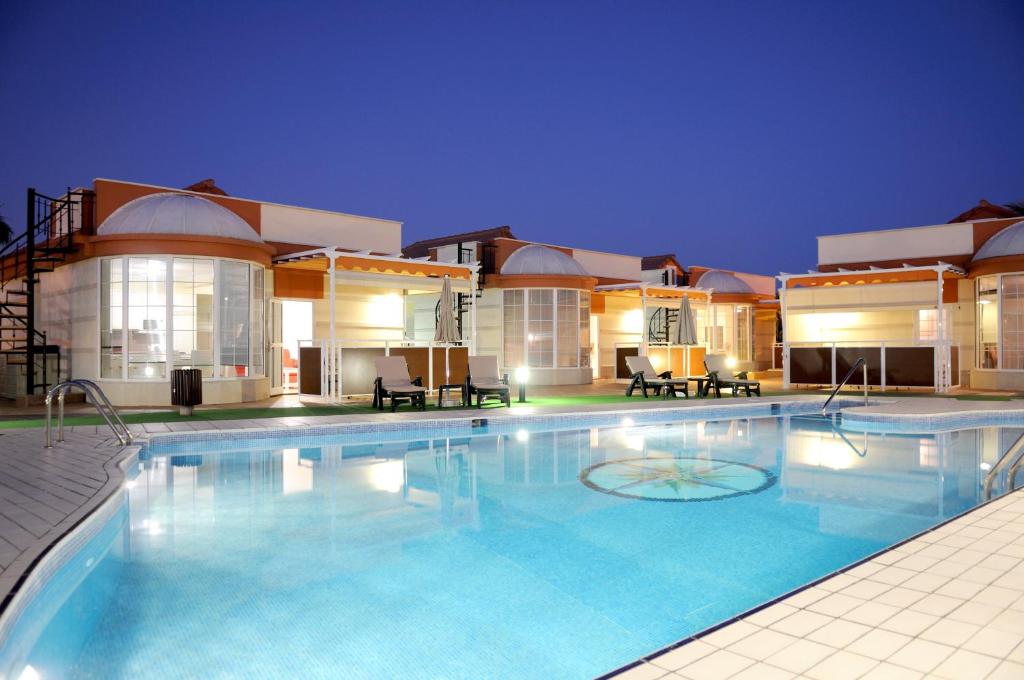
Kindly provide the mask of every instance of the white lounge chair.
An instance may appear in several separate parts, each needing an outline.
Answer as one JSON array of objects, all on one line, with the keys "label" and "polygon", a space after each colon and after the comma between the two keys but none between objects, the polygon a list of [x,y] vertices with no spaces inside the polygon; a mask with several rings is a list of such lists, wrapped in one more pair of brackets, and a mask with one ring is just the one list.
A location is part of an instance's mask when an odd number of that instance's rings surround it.
[{"label": "white lounge chair", "polygon": [[710,354],[705,356],[704,362],[708,377],[708,384],[705,390],[714,389],[716,397],[721,397],[721,388],[729,388],[735,398],[740,390],[744,390],[747,397],[752,396],[752,392],[761,397],[761,387],[759,381],[748,380],[746,371],[736,373],[727,367],[728,357],[723,354]]},{"label": "white lounge chair", "polygon": [[407,362],[404,356],[385,356],[375,358],[377,374],[375,382],[373,405],[383,411],[385,398],[391,398],[391,412],[395,411],[397,405],[403,401],[409,401],[410,405],[425,411],[425,389],[422,385],[421,376],[410,380]]},{"label": "white lounge chair", "polygon": [[468,371],[466,381],[466,392],[470,405],[472,405],[472,396],[476,394],[477,408],[482,408],[483,401],[489,397],[499,399],[506,407],[510,407],[510,391],[508,375],[499,376],[498,356],[477,356],[468,358]]},{"label": "white lounge chair", "polygon": [[673,379],[670,371],[665,371],[657,374],[648,356],[627,356],[625,360],[631,375],[631,380],[625,392],[626,396],[632,396],[634,390],[639,387],[644,397],[648,397],[648,388],[653,389],[655,395],[661,395],[665,397],[675,397],[680,390],[687,399],[688,397],[688,382],[685,378],[681,379]]}]

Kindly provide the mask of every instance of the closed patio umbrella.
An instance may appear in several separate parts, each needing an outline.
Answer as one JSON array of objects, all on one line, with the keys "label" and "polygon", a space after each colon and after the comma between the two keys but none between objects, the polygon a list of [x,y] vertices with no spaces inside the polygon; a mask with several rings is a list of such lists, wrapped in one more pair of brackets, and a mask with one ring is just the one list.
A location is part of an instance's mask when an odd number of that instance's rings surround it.
[{"label": "closed patio umbrella", "polygon": [[[681,299],[678,320],[672,340],[673,344],[686,346],[690,346],[698,344],[693,312],[687,296],[685,296]],[[689,350],[686,350],[686,366],[687,374],[690,374],[690,355]]]},{"label": "closed patio umbrella", "polygon": [[456,314],[452,302],[453,298],[450,279],[446,274],[443,280],[438,316],[434,338],[434,342],[453,343],[461,340]]},{"label": "closed patio umbrella", "polygon": [[681,300],[678,321],[673,339],[673,344],[690,346],[698,344],[697,341],[694,317],[688,298],[684,296]]}]

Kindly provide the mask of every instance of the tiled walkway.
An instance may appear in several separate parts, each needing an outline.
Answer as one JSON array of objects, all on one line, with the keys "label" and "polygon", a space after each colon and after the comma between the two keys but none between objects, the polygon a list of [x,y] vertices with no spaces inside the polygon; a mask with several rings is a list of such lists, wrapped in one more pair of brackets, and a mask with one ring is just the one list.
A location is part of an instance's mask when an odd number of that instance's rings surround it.
[{"label": "tiled walkway", "polygon": [[941,678],[951,680],[991,679],[1024,680],[1024,489],[975,510],[920,537],[768,607],[656,657],[617,676],[622,679],[683,678],[688,680],[812,678],[816,680]]},{"label": "tiled walkway", "polygon": [[97,427],[77,432],[69,432],[66,441],[49,450],[43,447],[43,431],[39,429],[0,430],[0,602],[5,606],[18,582],[45,550],[97,507],[119,487],[122,478],[115,464],[128,453],[105,433],[97,431]]}]

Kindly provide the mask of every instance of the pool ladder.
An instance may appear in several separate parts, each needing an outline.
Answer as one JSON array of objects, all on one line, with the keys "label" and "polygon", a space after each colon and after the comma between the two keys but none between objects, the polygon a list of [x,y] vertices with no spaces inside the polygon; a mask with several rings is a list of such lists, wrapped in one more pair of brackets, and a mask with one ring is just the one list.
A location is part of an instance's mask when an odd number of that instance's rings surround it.
[{"label": "pool ladder", "polygon": [[826,415],[827,408],[838,392],[850,379],[859,367],[863,367],[863,382],[865,405],[868,405],[868,372],[865,357],[859,357],[855,362],[846,375],[832,390],[829,396],[826,400],[821,410],[822,416]]},{"label": "pool ladder", "polygon": [[129,429],[100,387],[92,381],[83,379],[73,379],[54,386],[47,392],[45,400],[46,414],[45,448],[52,448],[52,403],[55,396],[58,404],[57,431],[57,442],[64,442],[64,406],[66,394],[73,388],[77,387],[85,392],[96,409],[104,419],[122,445],[128,445],[132,443],[133,437]]},{"label": "pool ladder", "polygon": [[1006,478],[1007,492],[1013,491],[1015,487],[1015,478],[1020,468],[1024,463],[1024,434],[1021,434],[997,461],[987,473],[983,483],[984,500],[990,500],[992,496],[992,488],[1002,469],[1009,465]]}]

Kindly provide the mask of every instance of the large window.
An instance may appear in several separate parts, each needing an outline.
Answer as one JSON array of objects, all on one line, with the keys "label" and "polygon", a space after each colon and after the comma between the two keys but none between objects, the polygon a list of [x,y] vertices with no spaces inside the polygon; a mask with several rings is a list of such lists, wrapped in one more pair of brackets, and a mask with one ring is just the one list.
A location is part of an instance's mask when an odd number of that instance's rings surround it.
[{"label": "large window", "polygon": [[532,367],[552,367],[552,361],[554,344],[553,325],[553,290],[547,289],[528,289],[527,343],[528,365]]},{"label": "large window", "polygon": [[127,319],[126,332],[128,343],[128,378],[162,378],[166,376],[167,346],[167,264],[163,258],[128,258]]},{"label": "large window", "polygon": [[1024,275],[1015,273],[977,278],[977,290],[976,320],[977,332],[977,367],[987,369],[1024,370]]},{"label": "large window", "polygon": [[584,291],[579,291],[579,343],[580,347],[579,362],[579,367],[590,367],[591,342],[590,319],[591,297],[590,292]]},{"label": "large window", "polygon": [[528,289],[524,290],[504,290],[503,295],[503,331],[504,365],[508,370],[525,364],[534,368],[565,368],[588,367],[590,363],[590,292],[571,289]]},{"label": "large window", "polygon": [[503,295],[503,313],[504,335],[503,341],[505,365],[509,367],[518,367],[524,364],[525,316],[524,305],[524,290],[504,290]]},{"label": "large window", "polygon": [[557,304],[556,317],[557,329],[557,367],[577,367],[579,360],[579,307],[578,292],[574,290],[556,290]]},{"label": "large window", "polygon": [[209,259],[175,258],[173,262],[173,364],[175,368],[200,368],[205,378],[213,377],[214,367],[213,321],[214,307],[214,261]]},{"label": "large window", "polygon": [[978,357],[977,364],[980,368],[993,369],[998,368],[999,307],[998,292],[999,281],[997,277],[982,277],[977,280],[977,301]]},{"label": "large window", "polygon": [[168,368],[200,368],[205,377],[234,377],[263,375],[264,369],[264,271],[262,267],[242,262],[209,258],[176,258],[151,256],[101,259],[100,314],[100,376],[109,379],[166,379]]},{"label": "large window", "polygon": [[250,313],[249,267],[246,263],[220,262],[219,311],[219,335],[221,377],[244,377],[249,375],[249,345]]},{"label": "large window", "polygon": [[124,370],[123,303],[124,299],[123,278],[123,261],[119,259],[101,261],[100,318],[100,375],[104,378],[122,378]]}]

